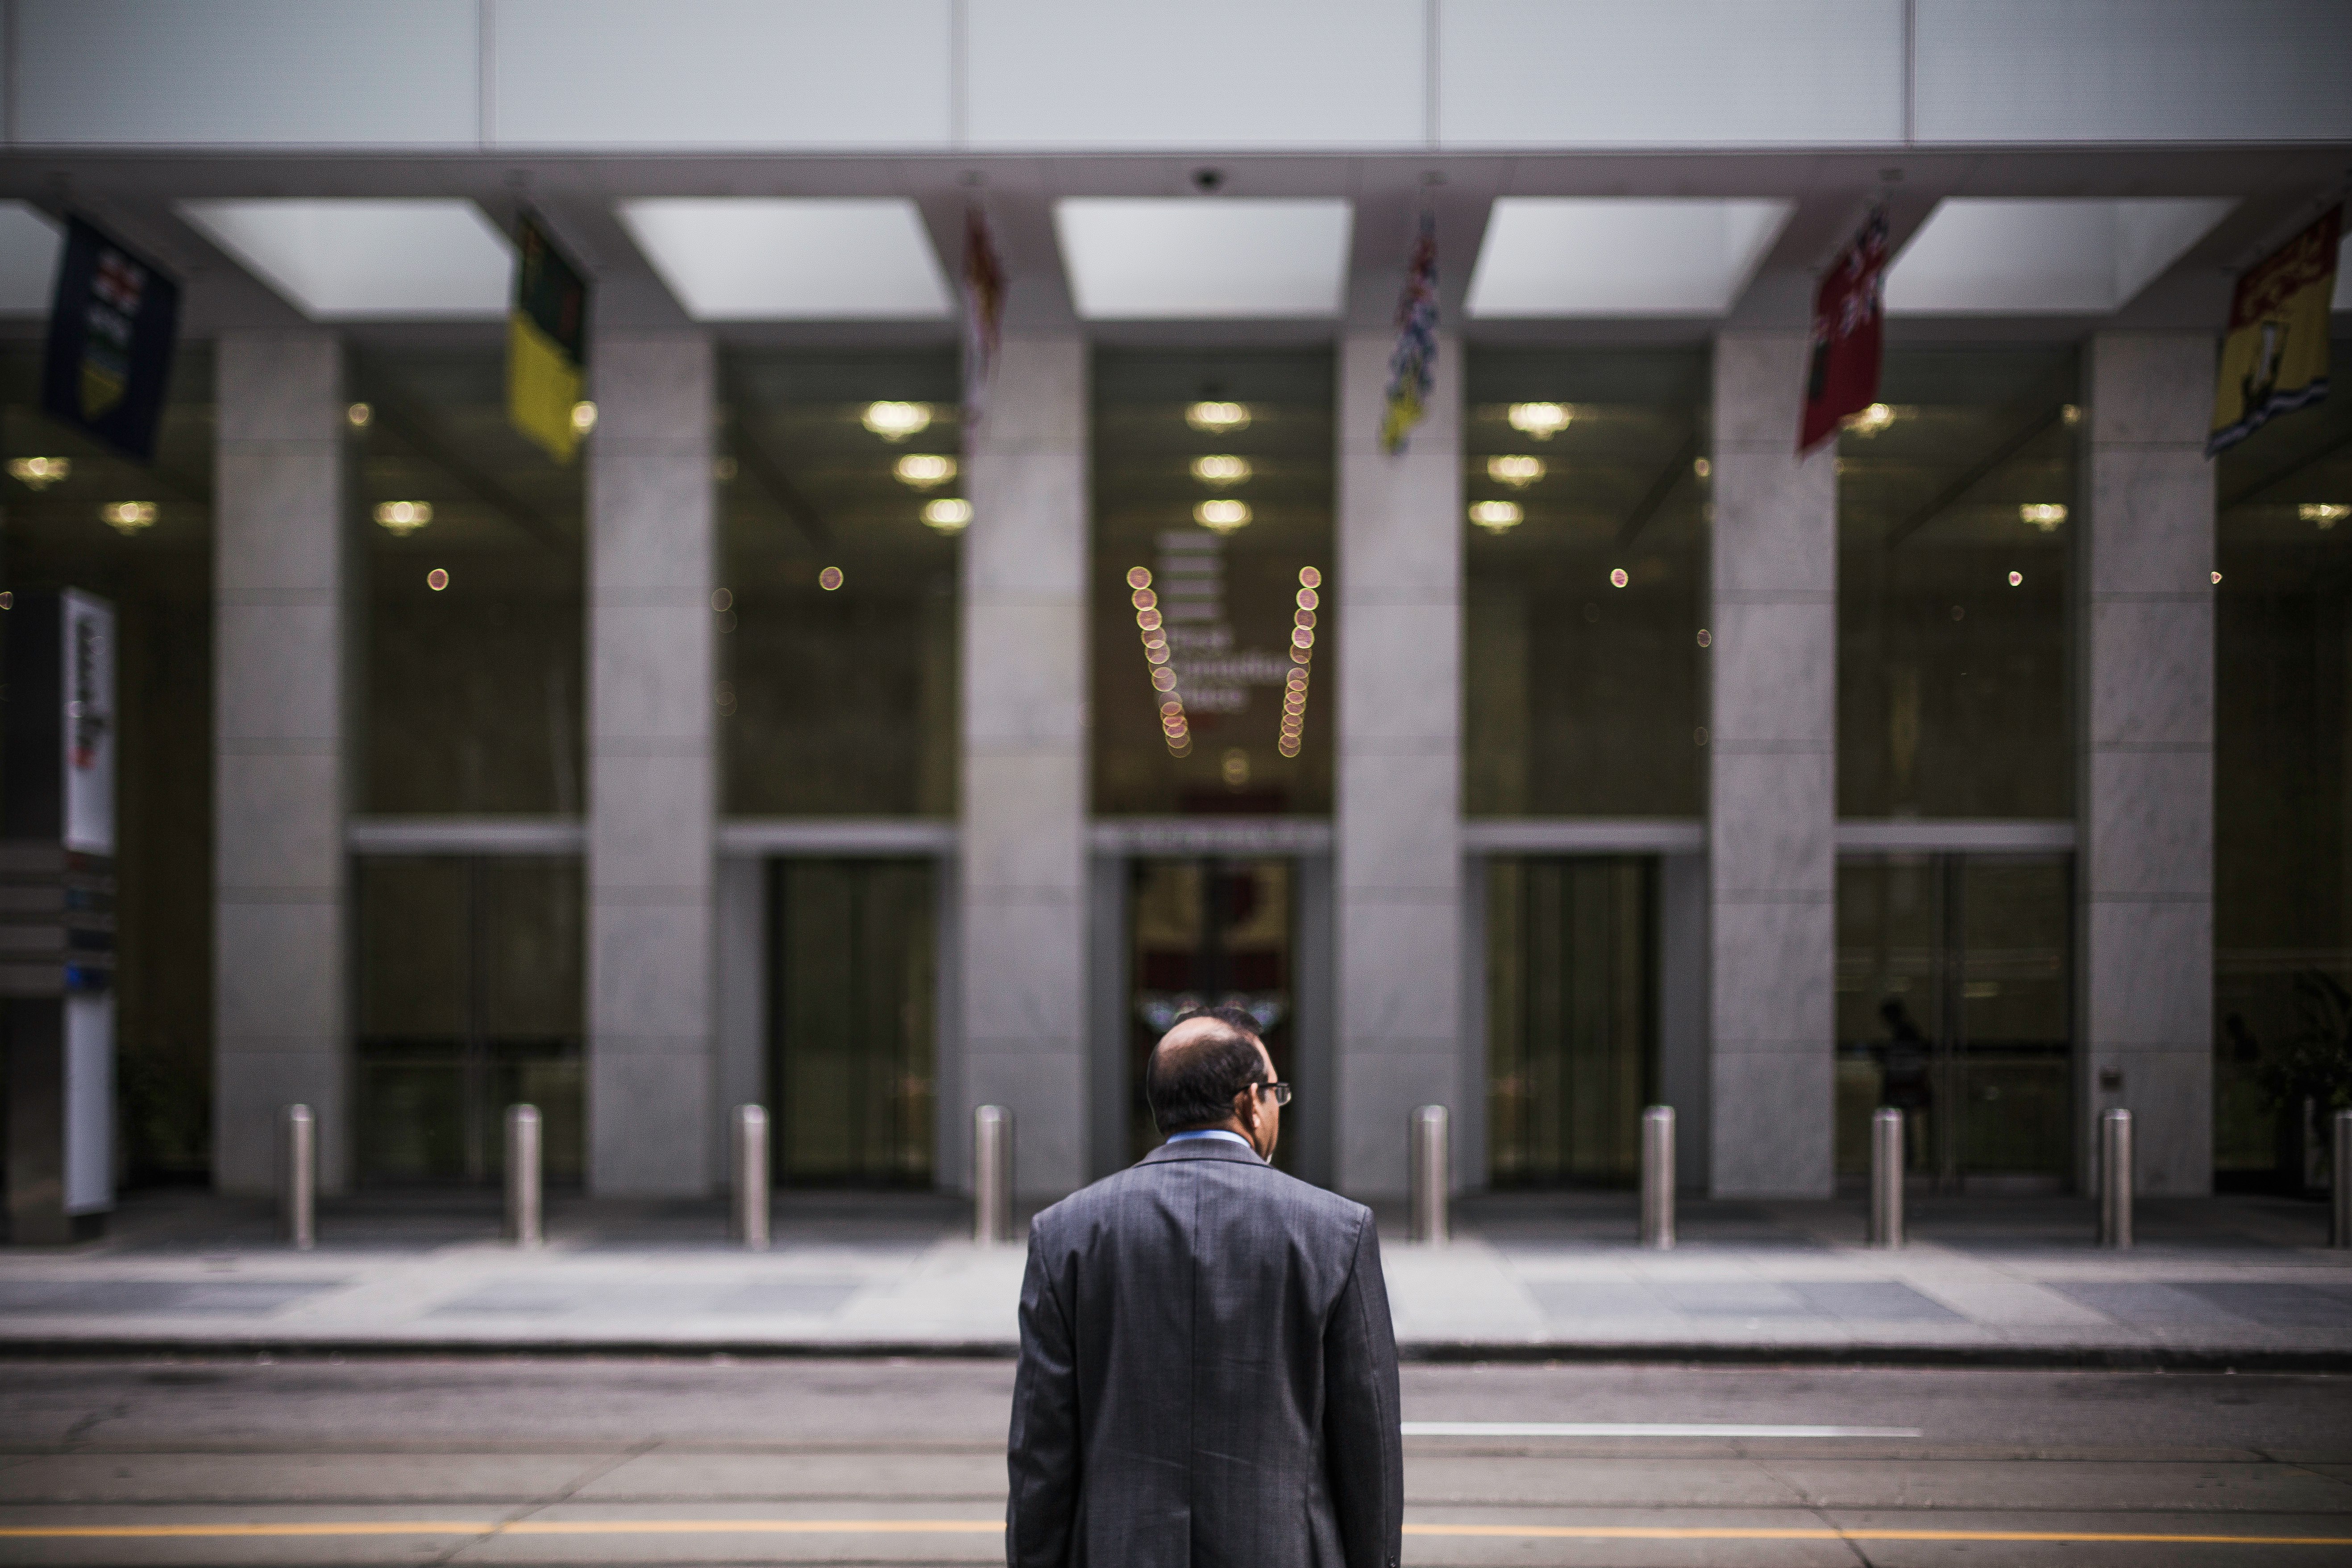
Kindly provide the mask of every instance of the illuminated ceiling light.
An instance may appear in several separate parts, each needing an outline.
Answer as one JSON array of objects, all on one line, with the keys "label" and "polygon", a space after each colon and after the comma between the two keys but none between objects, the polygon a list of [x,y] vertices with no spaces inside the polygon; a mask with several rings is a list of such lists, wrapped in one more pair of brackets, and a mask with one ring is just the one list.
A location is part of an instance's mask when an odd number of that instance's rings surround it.
[{"label": "illuminated ceiling light", "polygon": [[841,587],[845,579],[843,572],[838,567],[827,566],[821,571],[818,576],[818,584],[822,590],[828,592],[835,591]]},{"label": "illuminated ceiling light", "polygon": [[1469,521],[1491,532],[1499,534],[1519,524],[1525,517],[1521,507],[1514,502],[1496,500],[1475,502],[1468,510]]},{"label": "illuminated ceiling light", "polygon": [[954,458],[930,454],[910,454],[902,458],[895,464],[893,473],[898,480],[913,488],[929,489],[948,481],[956,476],[959,468]]},{"label": "illuminated ceiling light", "polygon": [[347,423],[354,429],[366,429],[372,422],[373,411],[371,405],[365,402],[355,402],[348,405],[346,412]]},{"label": "illuminated ceiling light", "polygon": [[968,500],[958,498],[941,498],[926,503],[921,511],[921,520],[928,526],[943,534],[952,534],[961,531],[971,521],[974,510]]},{"label": "illuminated ceiling light", "polygon": [[1299,608],[1310,610],[1317,608],[1319,604],[1319,597],[1314,589],[1302,587],[1296,595],[1296,603]]},{"label": "illuminated ceiling light", "polygon": [[1487,476],[1497,482],[1517,489],[1523,489],[1541,479],[1548,468],[1542,459],[1530,456],[1507,455],[1489,458],[1486,464]]},{"label": "illuminated ceiling light", "polygon": [[870,404],[861,418],[865,428],[887,441],[896,443],[929,428],[934,413],[929,404],[887,401]]},{"label": "illuminated ceiling light", "polygon": [[1252,476],[1252,466],[1246,459],[1232,455],[1213,455],[1198,458],[1190,465],[1192,477],[1203,483],[1212,485],[1236,484],[1247,481]]},{"label": "illuminated ceiling light", "polygon": [[1131,589],[1139,591],[1150,588],[1153,580],[1151,573],[1145,567],[1138,566],[1130,569],[1126,575],[1126,580]]},{"label": "illuminated ceiling light", "polygon": [[941,319],[950,314],[953,297],[916,204],[906,198],[675,197],[630,199],[617,204],[618,217],[690,317],[701,321]]},{"label": "illuminated ceiling light", "polygon": [[1302,568],[1298,575],[1298,580],[1302,586],[1309,588],[1320,588],[1323,580],[1318,569],[1310,566]]},{"label": "illuminated ceiling light", "polygon": [[1574,416],[1571,407],[1555,403],[1517,403],[1508,405],[1507,421],[1513,428],[1538,440],[1547,440],[1570,425]]},{"label": "illuminated ceiling light", "polygon": [[450,575],[445,569],[437,568],[429,571],[426,576],[426,584],[431,591],[437,592],[445,590],[450,584]]},{"label": "illuminated ceiling light", "polygon": [[148,501],[120,501],[101,505],[98,510],[100,520],[126,537],[135,534],[152,526],[157,520],[158,509],[155,503]]},{"label": "illuminated ceiling light", "polygon": [[1609,580],[1612,587],[1621,589],[1628,586],[1630,580],[1629,574],[1622,567],[1611,570]]},{"label": "illuminated ceiling light", "polygon": [[1695,476],[1703,480],[1711,477],[1711,463],[1708,458],[1702,457],[1694,459],[1693,471]]},{"label": "illuminated ceiling light", "polygon": [[1890,427],[1897,418],[1896,411],[1890,405],[1883,403],[1873,403],[1858,414],[1847,417],[1843,423],[1843,427],[1859,436],[1873,437]]},{"label": "illuminated ceiling light", "polygon": [[598,410],[594,402],[583,400],[574,404],[571,415],[571,422],[576,433],[584,436],[593,431],[598,422]]},{"label": "illuminated ceiling light", "polygon": [[1222,499],[1203,501],[1194,508],[1194,519],[1202,525],[1220,534],[1228,534],[1249,523],[1253,515],[1249,505],[1235,500]]},{"label": "illuminated ceiling light", "polygon": [[186,201],[176,205],[179,214],[313,320],[497,319],[506,316],[512,300],[516,258],[509,238],[473,202],[458,199],[253,199]]},{"label": "illuminated ceiling light", "polygon": [[1229,787],[1239,788],[1247,784],[1250,774],[1247,752],[1240,748],[1230,748],[1224,752],[1221,762],[1221,776]]},{"label": "illuminated ceiling light", "polygon": [[2021,572],[2012,570],[2007,574],[2007,581],[2011,587],[2017,587],[2021,585],[2023,579]]},{"label": "illuminated ceiling light", "polygon": [[9,475],[37,491],[44,490],[48,485],[68,479],[71,469],[71,460],[64,457],[31,457],[10,459],[6,466]]},{"label": "illuminated ceiling light", "polygon": [[2314,523],[2323,530],[2332,529],[2336,523],[2352,514],[2352,504],[2306,502],[2299,505],[2298,515],[2301,521]]},{"label": "illuminated ceiling light", "polygon": [[1206,433],[1222,435],[1246,428],[1251,425],[1252,415],[1247,405],[1240,403],[1218,401],[1202,401],[1191,405],[1186,411],[1186,422],[1194,429]]},{"label": "illuminated ceiling light", "polygon": [[2070,428],[2078,426],[2081,418],[2081,409],[2077,405],[2068,404],[2062,406],[2061,416],[2063,424]]},{"label": "illuminated ceiling light", "polygon": [[433,521],[434,510],[430,502],[400,500],[379,503],[373,510],[373,518],[378,524],[398,536],[405,536]]},{"label": "illuminated ceiling light", "polygon": [[2020,506],[2019,514],[2021,521],[2046,532],[2053,531],[2068,519],[2068,510],[2065,505],[2057,503],[2027,503]]}]

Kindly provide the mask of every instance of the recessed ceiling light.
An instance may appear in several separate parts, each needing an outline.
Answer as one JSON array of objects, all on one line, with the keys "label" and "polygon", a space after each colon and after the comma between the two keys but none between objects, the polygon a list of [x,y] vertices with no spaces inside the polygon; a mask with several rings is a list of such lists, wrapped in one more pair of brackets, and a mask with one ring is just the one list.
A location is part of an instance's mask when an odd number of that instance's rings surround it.
[{"label": "recessed ceiling light", "polygon": [[371,405],[365,402],[355,402],[348,405],[346,412],[347,423],[354,429],[365,429],[371,425],[373,418],[373,409]]},{"label": "recessed ceiling light", "polygon": [[189,200],[175,205],[180,215],[313,320],[498,318],[506,315],[511,301],[514,254],[508,239],[473,203],[457,199]]},{"label": "recessed ceiling light", "polygon": [[571,415],[571,422],[576,433],[583,436],[592,433],[597,425],[599,415],[597,405],[592,401],[583,400],[574,404]]},{"label": "recessed ceiling light", "polygon": [[956,460],[944,456],[929,454],[910,454],[898,459],[893,469],[895,477],[903,483],[918,489],[930,489],[953,479],[958,471]]},{"label": "recessed ceiling light", "polygon": [[1555,403],[1539,402],[1510,404],[1507,419],[1513,428],[1538,440],[1546,440],[1572,424],[1573,413],[1568,406]]},{"label": "recessed ceiling light", "polygon": [[1486,464],[1486,472],[1490,479],[1516,489],[1523,489],[1541,479],[1548,469],[1542,459],[1531,456],[1506,455],[1490,457]]},{"label": "recessed ceiling light", "polygon": [[1873,403],[1860,412],[1847,417],[1843,423],[1843,428],[1862,437],[1873,437],[1890,427],[1898,418],[1897,410],[1885,403]]},{"label": "recessed ceiling light", "polygon": [[874,402],[866,407],[861,421],[866,429],[889,442],[898,443],[929,427],[932,420],[932,410],[928,404],[903,402]]},{"label": "recessed ceiling light", "polygon": [[1204,526],[1220,534],[1230,533],[1252,521],[1252,510],[1246,503],[1235,500],[1220,499],[1202,501],[1193,509],[1195,520]]},{"label": "recessed ceiling light", "polygon": [[1194,429],[1212,434],[1225,434],[1249,427],[1252,416],[1246,405],[1233,402],[1203,401],[1192,404],[1186,411],[1186,422]]},{"label": "recessed ceiling light", "polygon": [[155,503],[148,501],[122,501],[103,504],[99,509],[100,519],[126,537],[140,532],[157,521],[158,509]]},{"label": "recessed ceiling light", "polygon": [[2322,530],[2331,529],[2337,522],[2348,516],[2352,516],[2352,505],[2334,503],[2302,503],[2298,508],[2299,520],[2315,523]]},{"label": "recessed ceiling light", "polygon": [[1339,314],[1345,285],[1351,222],[1351,205],[1343,200],[1071,198],[1055,204],[1055,225],[1079,317],[1089,320],[1325,318]]},{"label": "recessed ceiling light", "polygon": [[2068,507],[2059,503],[2027,503],[2019,506],[2020,520],[2046,532],[2053,530],[2067,520]]},{"label": "recessed ceiling light", "polygon": [[2105,314],[2129,301],[2215,226],[2237,205],[2234,198],[2123,200],[1951,198],[1941,202],[1890,266],[1885,278],[1885,308],[1893,314]]},{"label": "recessed ceiling light", "polygon": [[1472,504],[1468,510],[1469,521],[1491,532],[1498,534],[1518,525],[1523,520],[1524,514],[1520,506],[1514,502],[1499,500],[1486,500]]},{"label": "recessed ceiling light", "polygon": [[806,198],[642,198],[619,203],[618,216],[689,315],[698,321],[939,319],[951,311],[949,286],[915,204],[905,198],[812,199]]},{"label": "recessed ceiling light", "polygon": [[1469,286],[1465,311],[1474,317],[1712,316],[1723,314],[1745,289],[1794,209],[1789,201],[1700,198],[1506,198],[1496,200]]},{"label": "recessed ceiling light", "polygon": [[379,503],[373,510],[373,519],[378,524],[397,536],[405,536],[433,521],[434,511],[430,502],[401,500]]},{"label": "recessed ceiling light", "polygon": [[37,492],[69,477],[72,462],[66,457],[36,457],[10,459],[6,466],[9,475]]},{"label": "recessed ceiling light", "polygon": [[971,521],[973,514],[970,500],[961,498],[941,498],[929,502],[922,508],[921,518],[926,525],[943,534],[961,532]]},{"label": "recessed ceiling light", "polygon": [[1232,455],[1211,455],[1195,458],[1191,466],[1192,474],[1197,479],[1207,484],[1235,484],[1244,482],[1252,477],[1253,468],[1246,459]]}]

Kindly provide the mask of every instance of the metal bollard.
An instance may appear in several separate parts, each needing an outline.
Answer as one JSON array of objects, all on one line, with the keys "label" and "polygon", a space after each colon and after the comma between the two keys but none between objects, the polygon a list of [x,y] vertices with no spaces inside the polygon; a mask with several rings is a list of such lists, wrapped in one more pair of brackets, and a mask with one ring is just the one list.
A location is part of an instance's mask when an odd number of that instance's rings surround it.
[{"label": "metal bollard", "polygon": [[2115,1109],[2103,1112],[2100,1121],[2099,1167],[2100,1189],[2100,1246],[2112,1249],[2129,1249],[2133,1244],[2133,1147],[2131,1113],[2127,1110]]},{"label": "metal bollard", "polygon": [[530,1104],[509,1106],[505,1121],[505,1240],[520,1247],[537,1247],[543,1243],[541,1124],[539,1110]]},{"label": "metal bollard", "polygon": [[293,1103],[283,1110],[281,1150],[283,1163],[280,1174],[281,1229],[283,1238],[298,1250],[310,1250],[315,1246],[315,1214],[317,1174],[315,1121],[310,1106]]},{"label": "metal bollard", "polygon": [[974,1112],[973,1152],[974,1243],[982,1246],[1010,1242],[1013,1236],[1013,1123],[1012,1112],[1004,1107],[990,1105],[977,1108]]},{"label": "metal bollard", "polygon": [[1891,1248],[1905,1246],[1905,1113],[1899,1109],[1883,1106],[1873,1114],[1870,1181],[1869,1244],[1874,1247]]},{"label": "metal bollard", "polygon": [[1646,1108],[1643,1114],[1639,1237],[1642,1247],[1660,1250],[1672,1249],[1675,1244],[1675,1110],[1670,1106],[1658,1105]]},{"label": "metal bollard", "polygon": [[2352,1110],[2339,1110],[2332,1117],[2331,1219],[2330,1247],[2340,1249],[2352,1248]]},{"label": "metal bollard", "polygon": [[1409,1229],[1412,1241],[1436,1246],[1446,1245],[1450,1238],[1450,1111],[1443,1105],[1425,1105],[1412,1111],[1409,1125]]},{"label": "metal bollard", "polygon": [[736,1108],[732,1121],[732,1172],[733,1208],[730,1229],[732,1237],[750,1250],[766,1250],[770,1244],[770,1165],[767,1115],[762,1106],[746,1103]]}]

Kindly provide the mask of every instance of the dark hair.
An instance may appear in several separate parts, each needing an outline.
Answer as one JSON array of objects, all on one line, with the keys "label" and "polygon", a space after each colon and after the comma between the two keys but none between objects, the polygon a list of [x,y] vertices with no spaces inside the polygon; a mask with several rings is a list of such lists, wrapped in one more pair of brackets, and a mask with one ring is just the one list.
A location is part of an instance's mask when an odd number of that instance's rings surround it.
[{"label": "dark hair", "polygon": [[1144,1075],[1145,1096],[1156,1127],[1165,1135],[1220,1124],[1234,1116],[1234,1098],[1252,1084],[1267,1081],[1255,1019],[1241,1008],[1223,1006],[1190,1012],[1178,1024],[1198,1018],[1212,1018],[1223,1027],[1183,1042],[1171,1050],[1163,1040],[1149,1056]]}]

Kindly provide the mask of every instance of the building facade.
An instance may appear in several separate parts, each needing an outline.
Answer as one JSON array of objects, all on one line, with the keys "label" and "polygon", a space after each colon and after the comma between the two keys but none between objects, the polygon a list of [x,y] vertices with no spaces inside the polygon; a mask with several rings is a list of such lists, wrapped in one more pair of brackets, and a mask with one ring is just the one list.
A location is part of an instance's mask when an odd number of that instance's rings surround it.
[{"label": "building facade", "polygon": [[[20,2],[11,14],[0,187],[0,441],[70,468],[4,480],[8,584],[89,589],[121,616],[121,1171],[266,1192],[281,1106],[317,1108],[329,1190],[496,1180],[502,1106],[541,1107],[551,1179],[620,1196],[719,1191],[731,1106],[770,1107],[779,1183],[964,1186],[973,1107],[1011,1107],[1025,1195],[1066,1193],[1149,1147],[1140,1053],[1184,1005],[1233,999],[1256,1012],[1296,1099],[1285,1163],[1356,1196],[1401,1195],[1412,1110],[1452,1107],[1459,1187],[1628,1182],[1643,1104],[1677,1108],[1683,1185],[1725,1196],[1827,1196],[1864,1170],[1870,1110],[1908,1107],[1914,1172],[1949,1189],[2079,1189],[2101,1110],[2134,1110],[2142,1192],[2302,1179],[2305,1135],[2263,1070],[2352,1003],[2352,399],[2319,404],[2208,459],[2216,347],[2234,277],[2339,197],[2352,145],[2352,7],[2313,0],[1324,3],[1104,8],[1054,0],[934,0],[896,7],[444,0],[392,9]],[[184,333],[157,460],[133,465],[41,419],[38,363],[56,217],[82,213],[184,280]],[[554,460],[505,416],[511,227],[528,212],[573,255],[593,290],[580,456]],[[1816,453],[1794,450],[1817,278],[1876,205],[1895,242],[1881,404]],[[1402,451],[1382,441],[1398,300],[1423,224],[1437,246],[1435,378]],[[1007,279],[1001,342],[978,374],[958,300],[975,213]]]}]

